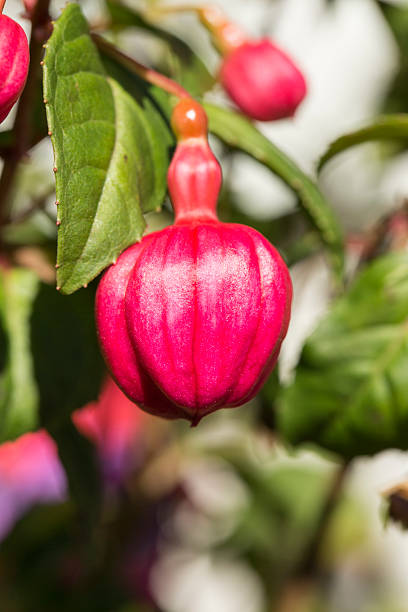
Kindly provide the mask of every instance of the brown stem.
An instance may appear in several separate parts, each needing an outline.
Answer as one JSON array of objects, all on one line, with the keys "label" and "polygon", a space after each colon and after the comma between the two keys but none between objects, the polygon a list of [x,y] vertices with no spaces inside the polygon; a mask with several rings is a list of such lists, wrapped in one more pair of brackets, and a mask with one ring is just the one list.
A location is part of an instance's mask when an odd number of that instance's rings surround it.
[{"label": "brown stem", "polygon": [[283,585],[275,608],[276,612],[292,612],[295,610],[303,610],[305,606],[305,602],[313,590],[313,586],[319,573],[319,555],[322,543],[326,535],[343,490],[343,486],[351,463],[345,462],[338,470],[334,476],[321,512],[319,522],[310,542],[305,551],[295,571]]},{"label": "brown stem", "polygon": [[2,13],[4,8],[5,2],[7,0],[0,0],[0,14]]},{"label": "brown stem", "polygon": [[97,34],[93,33],[91,35],[93,40],[99,49],[111,57],[118,60],[121,64],[127,67],[130,71],[151,84],[157,86],[171,94],[181,98],[191,98],[190,94],[180,85],[171,79],[141,64],[129,56],[121,52],[113,45]]},{"label": "brown stem", "polygon": [[49,33],[49,0],[38,0],[32,14],[32,28],[29,47],[30,53],[30,66],[25,87],[20,99],[12,132],[13,144],[5,157],[3,169],[0,180],[0,227],[6,223],[8,214],[6,207],[14,182],[19,163],[28,150],[31,140],[32,126],[31,115],[40,76],[40,63],[43,51],[42,46]]},{"label": "brown stem", "polygon": [[345,479],[348,474],[350,463],[346,462],[339,468],[334,477],[330,487],[328,495],[320,515],[320,519],[317,527],[303,557],[303,561],[300,565],[299,572],[302,577],[309,576],[314,573],[318,564],[318,558],[321,547],[322,541],[326,533],[332,519],[342,492]]},{"label": "brown stem", "polygon": [[[53,186],[51,189],[37,198],[33,198],[29,206],[25,209],[16,214],[11,217],[9,216],[6,221],[7,224],[17,225],[23,222],[28,218],[34,213],[40,210],[44,209],[48,198],[55,192]],[[55,221],[54,216],[51,220]]]}]

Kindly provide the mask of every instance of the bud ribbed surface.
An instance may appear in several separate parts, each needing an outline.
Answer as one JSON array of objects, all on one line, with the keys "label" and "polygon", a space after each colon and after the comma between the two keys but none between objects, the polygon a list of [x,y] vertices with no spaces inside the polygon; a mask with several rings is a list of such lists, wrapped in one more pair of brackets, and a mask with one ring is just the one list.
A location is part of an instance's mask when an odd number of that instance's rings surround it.
[{"label": "bud ribbed surface", "polygon": [[150,235],[124,252],[116,264],[107,271],[98,288],[96,310],[100,341],[105,357],[113,375],[125,393],[149,412],[169,418],[185,417],[196,423],[205,415],[219,408],[237,406],[249,401],[257,392],[275,365],[289,322],[292,289],[288,271],[278,252],[255,230],[246,226],[216,222],[176,225]]}]

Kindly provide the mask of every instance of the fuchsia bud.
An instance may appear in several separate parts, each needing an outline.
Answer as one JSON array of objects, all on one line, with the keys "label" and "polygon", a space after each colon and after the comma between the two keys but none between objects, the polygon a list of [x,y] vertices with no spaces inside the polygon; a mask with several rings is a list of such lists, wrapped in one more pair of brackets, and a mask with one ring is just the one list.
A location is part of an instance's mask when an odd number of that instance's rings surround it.
[{"label": "fuchsia bud", "polygon": [[24,87],[28,73],[29,61],[29,50],[27,38],[24,31],[19,24],[5,15],[0,14],[0,118],[0,122],[4,120],[19,97]]},{"label": "fuchsia bud", "polygon": [[297,108],[306,95],[306,83],[302,74],[289,57],[268,39],[256,41],[248,40],[243,32],[235,25],[229,22],[219,9],[209,7],[198,10],[201,20],[212,34],[214,42],[224,56],[219,75],[220,81],[230,97],[242,112],[251,118],[262,121],[271,121],[293,116]]},{"label": "fuchsia bud", "polygon": [[179,142],[168,172],[169,190],[175,212],[175,225],[149,235],[123,253],[116,264],[108,269],[98,287],[96,303],[96,319],[102,349],[113,376],[126,394],[148,412],[168,418],[184,417],[196,424],[204,416],[219,408],[238,406],[253,398],[275,365],[289,323],[292,289],[287,267],[274,247],[254,229],[242,225],[219,223],[215,212],[221,181],[221,170],[208,145],[206,116],[201,106],[191,99],[180,101],[173,114],[172,124]]},{"label": "fuchsia bud", "polygon": [[297,108],[306,95],[306,84],[303,76],[288,56],[270,41],[265,39],[258,41],[248,41],[228,55],[224,60],[220,73],[220,80],[230,97],[238,107],[242,111],[248,116],[259,121],[271,121],[293,116]]}]

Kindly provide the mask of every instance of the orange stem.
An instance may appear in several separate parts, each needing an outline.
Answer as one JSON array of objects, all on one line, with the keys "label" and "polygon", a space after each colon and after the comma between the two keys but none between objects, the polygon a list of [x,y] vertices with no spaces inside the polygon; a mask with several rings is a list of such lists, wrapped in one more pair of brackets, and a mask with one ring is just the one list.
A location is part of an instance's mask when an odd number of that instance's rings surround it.
[{"label": "orange stem", "polygon": [[0,14],[2,14],[6,0],[0,0]]},{"label": "orange stem", "polygon": [[163,6],[155,7],[147,11],[147,15],[162,15],[175,13],[186,12],[199,12],[201,9],[201,7],[197,5],[191,5],[185,4],[187,5],[183,5]]},{"label": "orange stem", "polygon": [[247,40],[246,34],[242,31],[240,27],[231,22],[224,13],[218,6],[209,4],[201,6],[193,5],[180,5],[161,7],[155,8],[147,13],[147,17],[153,19],[168,15],[185,12],[194,12],[197,16],[202,24],[211,34],[213,42],[222,55],[226,55],[240,46]]}]

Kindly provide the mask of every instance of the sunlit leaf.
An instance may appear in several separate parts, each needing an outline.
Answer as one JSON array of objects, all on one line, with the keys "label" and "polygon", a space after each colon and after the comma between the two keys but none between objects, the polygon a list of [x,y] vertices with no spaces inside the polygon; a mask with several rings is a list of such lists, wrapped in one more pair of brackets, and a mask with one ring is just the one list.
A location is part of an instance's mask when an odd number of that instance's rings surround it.
[{"label": "sunlit leaf", "polygon": [[5,440],[16,437],[36,427],[38,420],[38,393],[34,377],[30,343],[30,319],[34,302],[38,289],[38,280],[35,274],[28,270],[16,268],[9,269],[5,268],[0,270],[0,315],[2,330],[0,341],[1,347],[2,371],[0,378],[0,440]]},{"label": "sunlit leaf", "polygon": [[321,158],[318,165],[319,171],[335,156],[357,145],[372,141],[391,140],[404,141],[408,141],[408,114],[399,114],[379,117],[372,123],[359,130],[352,132],[342,136],[330,144],[329,148]]},{"label": "sunlit leaf", "polygon": [[94,278],[103,269],[113,262],[124,249],[141,238],[145,225],[142,212],[154,210],[162,204],[166,189],[167,151],[164,123],[157,117],[155,123],[151,122],[142,105],[137,103],[117,82],[107,76],[96,49],[89,35],[88,26],[77,4],[67,6],[55,26],[47,47],[44,69],[44,93],[46,101],[48,122],[54,148],[59,230],[57,263],[58,267],[57,282],[63,293],[71,293]]},{"label": "sunlit leaf", "polygon": [[340,228],[328,203],[314,182],[298,168],[296,164],[264,136],[259,131],[251,122],[241,115],[235,112],[209,104],[205,104],[205,108],[208,114],[210,123],[210,131],[231,147],[238,149],[252,156],[279,176],[298,197],[301,208],[313,225],[330,254],[332,265],[338,277],[342,277],[344,264],[343,241]]}]

